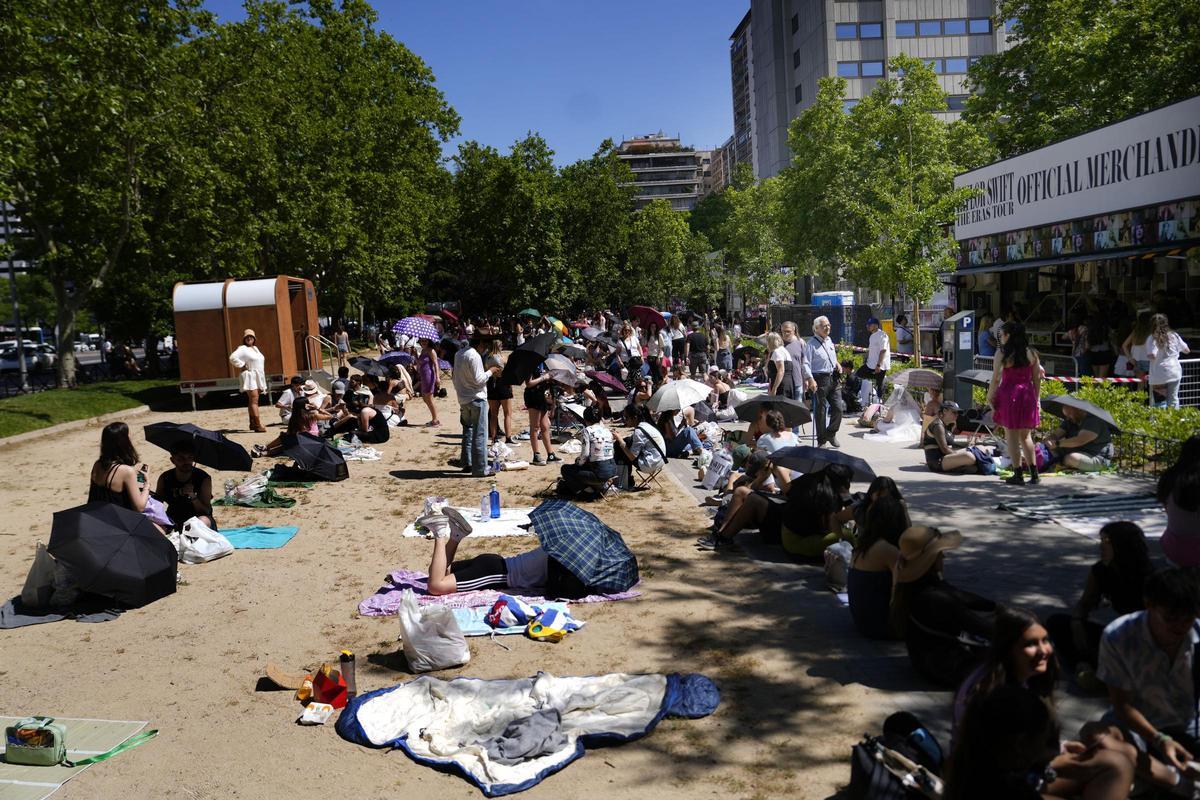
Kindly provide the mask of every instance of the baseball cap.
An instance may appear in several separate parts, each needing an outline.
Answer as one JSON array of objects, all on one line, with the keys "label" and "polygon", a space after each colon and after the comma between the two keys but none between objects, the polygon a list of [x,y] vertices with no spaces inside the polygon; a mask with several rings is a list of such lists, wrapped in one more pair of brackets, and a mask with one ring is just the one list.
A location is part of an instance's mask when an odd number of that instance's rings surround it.
[{"label": "baseball cap", "polygon": [[961,412],[961,407],[955,401],[947,400],[941,403],[939,407],[940,410],[952,410],[956,412]]},{"label": "baseball cap", "polygon": [[880,322],[878,318],[872,317],[869,317],[866,322],[867,325],[872,325],[880,326]]}]

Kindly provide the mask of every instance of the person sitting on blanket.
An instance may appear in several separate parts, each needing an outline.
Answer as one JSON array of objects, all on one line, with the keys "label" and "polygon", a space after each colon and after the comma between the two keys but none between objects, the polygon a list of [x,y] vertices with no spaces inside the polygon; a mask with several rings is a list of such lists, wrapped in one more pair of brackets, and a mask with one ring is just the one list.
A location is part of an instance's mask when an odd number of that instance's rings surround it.
[{"label": "person sitting on blanket", "polygon": [[922,437],[922,443],[928,468],[933,472],[956,474],[974,474],[978,472],[976,455],[968,449],[957,450],[952,447],[952,435],[948,432],[954,429],[961,408],[955,401],[942,401],[937,416],[931,421]]},{"label": "person sitting on blanket", "polygon": [[1098,418],[1079,409],[1064,405],[1062,409],[1064,419],[1061,425],[1044,439],[1057,465],[1083,472],[1096,472],[1107,468],[1111,463],[1106,454],[1111,452],[1111,433],[1108,425]]},{"label": "person sitting on blanket", "polygon": [[314,436],[318,435],[318,423],[323,420],[331,419],[331,415],[317,408],[309,403],[307,398],[302,395],[294,403],[286,432],[265,445],[254,444],[251,453],[252,457],[278,456],[282,453],[284,446],[283,440],[285,435],[295,435],[301,432],[307,433]]},{"label": "person sitting on blanket", "polygon": [[462,540],[472,532],[473,527],[457,509],[447,506],[438,513],[426,515],[417,520],[418,525],[424,527],[433,534],[433,552],[429,568],[428,593],[437,596],[483,589],[543,587],[547,584],[549,572],[549,560],[545,551],[540,547],[518,555],[507,557],[492,553],[481,554],[465,560],[455,561],[458,548]]},{"label": "person sitting on blanket", "polygon": [[370,389],[361,384],[347,399],[346,411],[339,419],[329,426],[326,436],[331,437],[340,433],[345,434],[356,433],[361,441],[368,443],[382,443],[389,440],[390,435],[385,414],[382,410],[383,406],[377,407],[372,405],[373,395]]},{"label": "person sitting on blanket", "polygon": [[208,473],[194,466],[194,447],[190,441],[179,441],[170,448],[170,459],[175,468],[160,475],[157,481],[155,495],[165,503],[168,516],[177,530],[192,517],[199,517],[209,528],[217,529],[212,508],[212,480]]}]

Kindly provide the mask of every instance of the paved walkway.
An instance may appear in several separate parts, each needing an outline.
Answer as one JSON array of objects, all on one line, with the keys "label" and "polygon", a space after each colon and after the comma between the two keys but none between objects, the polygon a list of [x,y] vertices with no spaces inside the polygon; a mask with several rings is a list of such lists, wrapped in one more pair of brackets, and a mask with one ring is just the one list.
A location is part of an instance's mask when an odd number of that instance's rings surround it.
[{"label": "paved walkway", "polygon": [[[1098,558],[1098,543],[1052,523],[1030,521],[996,509],[997,503],[1015,498],[1049,498],[1074,492],[1132,492],[1151,488],[1148,482],[1116,476],[1065,476],[1044,478],[1038,486],[1012,487],[993,476],[946,476],[929,472],[917,447],[876,441],[864,429],[844,427],[839,437],[844,452],[866,459],[878,475],[890,475],[900,487],[915,522],[959,529],[964,535],[963,547],[946,555],[946,576],[951,582],[1001,602],[1029,609],[1042,616],[1069,608],[1081,593],[1089,566]],[[900,708],[916,712],[948,742],[951,694],[928,685],[911,670],[903,643],[870,642],[870,648],[853,647],[854,656],[846,654],[815,658],[807,673],[876,690],[870,693],[879,705],[879,719]],[[847,611],[825,587],[820,567],[794,563],[781,547],[762,545],[754,533],[739,537],[747,556],[774,581],[794,585],[812,612],[805,614],[807,627],[817,623],[824,631],[806,630],[806,634],[860,640]],[[1101,699],[1081,696],[1067,679],[1059,687],[1059,708],[1065,735],[1073,735],[1080,724],[1101,714],[1107,704]],[[709,492],[700,489],[690,460],[670,460],[669,474],[699,501]],[[1159,558],[1157,542],[1151,542],[1152,556]]]}]

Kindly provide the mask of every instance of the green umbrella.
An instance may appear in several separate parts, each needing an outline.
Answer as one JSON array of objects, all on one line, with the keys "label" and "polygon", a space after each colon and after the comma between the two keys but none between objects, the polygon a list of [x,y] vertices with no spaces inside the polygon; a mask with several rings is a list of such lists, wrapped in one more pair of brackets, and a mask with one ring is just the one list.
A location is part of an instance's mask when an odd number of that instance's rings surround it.
[{"label": "green umbrella", "polygon": [[531,308],[527,308],[519,312],[519,315],[528,316],[537,319],[541,317],[540,312],[535,309]]}]

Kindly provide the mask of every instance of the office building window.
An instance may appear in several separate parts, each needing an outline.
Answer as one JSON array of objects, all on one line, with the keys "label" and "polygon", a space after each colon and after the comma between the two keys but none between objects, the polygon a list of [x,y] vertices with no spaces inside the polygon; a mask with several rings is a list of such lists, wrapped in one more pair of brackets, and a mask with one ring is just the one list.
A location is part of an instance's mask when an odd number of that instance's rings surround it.
[{"label": "office building window", "polygon": [[947,97],[948,110],[953,111],[961,111],[965,108],[965,104],[967,97],[966,95],[952,95]]},{"label": "office building window", "polygon": [[838,40],[851,40],[857,38],[857,26],[853,23],[840,23],[835,26],[835,35]]},{"label": "office building window", "polygon": [[959,58],[947,58],[944,62],[944,73],[949,74],[963,74],[967,72],[968,66],[968,59],[964,57]]},{"label": "office building window", "polygon": [[883,61],[867,61],[861,63],[861,73],[862,77],[879,77],[883,75]]},{"label": "office building window", "polygon": [[941,35],[941,20],[923,20],[918,23],[918,31],[920,36],[925,37]]},{"label": "office building window", "polygon": [[941,59],[925,59],[924,62],[926,65],[931,67],[935,74],[941,74],[943,71],[943,65]]},{"label": "office building window", "polygon": [[794,69],[799,67],[801,62],[801,55],[799,49],[796,49],[793,54],[793,65]]},{"label": "office building window", "polygon": [[880,23],[863,23],[859,25],[859,38],[865,39],[882,38],[882,27]]},{"label": "office building window", "polygon": [[943,20],[943,33],[948,36],[957,35],[967,35],[967,21],[964,19]]},{"label": "office building window", "polygon": [[974,19],[969,20],[969,32],[972,34],[987,34],[991,33],[991,20],[986,18]]},{"label": "office building window", "polygon": [[848,112],[858,105],[861,101],[857,99],[844,99],[843,102],[843,108],[844,112]]},{"label": "office building window", "polygon": [[801,85],[796,85],[794,89],[794,103],[797,105],[801,104],[803,95]]},{"label": "office building window", "polygon": [[896,38],[910,38],[916,36],[916,21],[897,21],[895,24]]},{"label": "office building window", "polygon": [[798,14],[794,14],[791,19],[791,31],[793,34],[797,32],[799,28],[799,21]]},{"label": "office building window", "polygon": [[858,62],[838,62],[837,67],[837,73],[840,77],[849,78],[854,78],[859,77],[859,66]]}]

